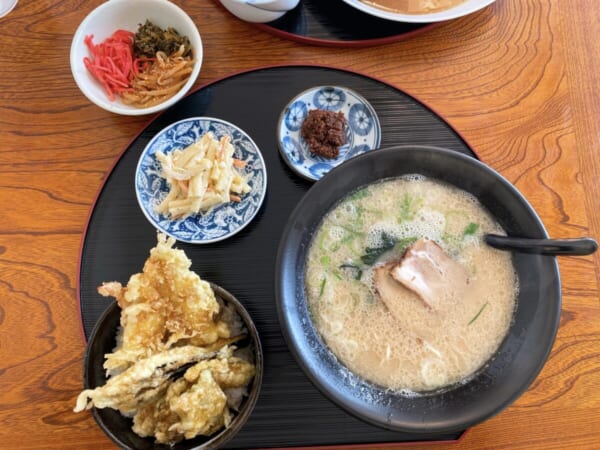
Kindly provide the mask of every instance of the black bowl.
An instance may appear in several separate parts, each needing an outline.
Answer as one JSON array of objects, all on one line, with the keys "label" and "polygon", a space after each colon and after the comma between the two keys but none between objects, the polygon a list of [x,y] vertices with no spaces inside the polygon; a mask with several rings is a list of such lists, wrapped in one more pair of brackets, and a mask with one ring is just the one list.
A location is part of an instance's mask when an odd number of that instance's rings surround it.
[{"label": "black bowl", "polygon": [[510,235],[534,238],[548,238],[547,234],[539,217],[518,190],[499,174],[474,158],[444,149],[419,146],[399,146],[373,151],[350,160],[334,169],[313,186],[291,214],[280,243],[276,266],[276,298],[280,324],[288,346],[299,364],[311,380],[326,396],[353,415],[375,425],[401,432],[433,433],[463,430],[495,415],[512,403],[528,388],[542,368],[550,352],[558,329],[561,305],[560,280],[556,258],[549,256],[514,254],[513,261],[519,278],[520,290],[513,322],[504,341],[492,359],[468,383],[416,397],[408,397],[368,382],[346,370],[328,349],[311,321],[306,299],[304,282],[306,255],[313,235],[323,216],[345,195],[361,186],[380,180],[405,174],[417,173],[452,184],[475,195]]},{"label": "black bowl", "polygon": [[[153,438],[142,438],[132,431],[132,420],[121,415],[118,411],[108,408],[100,409],[92,407],[92,414],[102,430],[121,448],[129,450],[204,450],[220,448],[240,430],[249,417],[255,405],[259,395],[263,372],[263,358],[262,349],[257,330],[247,311],[235,297],[223,288],[211,283],[216,296],[227,304],[234,305],[235,309],[245,324],[248,334],[247,342],[243,341],[237,344],[239,348],[251,345],[254,351],[256,374],[248,391],[248,396],[244,399],[239,411],[228,428],[222,430],[209,437],[199,436],[193,439],[185,440],[172,446],[156,444]],[[84,388],[89,389],[104,385],[107,381],[103,367],[104,355],[113,351],[120,319],[120,309],[115,301],[106,309],[97,322],[92,332],[86,348],[84,359]]]}]

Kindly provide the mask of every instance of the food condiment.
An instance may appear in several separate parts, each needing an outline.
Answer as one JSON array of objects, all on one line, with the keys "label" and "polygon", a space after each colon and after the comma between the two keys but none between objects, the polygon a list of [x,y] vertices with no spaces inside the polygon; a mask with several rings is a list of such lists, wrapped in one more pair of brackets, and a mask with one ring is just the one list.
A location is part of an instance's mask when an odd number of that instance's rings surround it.
[{"label": "food condiment", "polygon": [[91,57],[84,57],[83,61],[85,66],[95,79],[101,83],[107,95],[111,101],[115,101],[115,95],[119,95],[131,88],[131,81],[134,75],[132,48],[132,43],[134,38],[134,34],[125,30],[117,30],[109,37],[99,44],[94,44],[93,39],[93,35],[86,36],[84,40]]},{"label": "food condiment", "polygon": [[84,40],[91,56],[84,58],[84,64],[93,77],[101,83],[108,97],[113,102],[118,95],[125,104],[140,108],[150,107],[161,103],[175,95],[188,80],[193,70],[194,62],[193,51],[188,37],[180,35],[174,28],[164,30],[147,20],[145,24],[140,24],[137,33],[124,30],[118,30],[101,43],[97,45],[93,43],[93,35],[86,36]]},{"label": "food condiment", "polygon": [[309,111],[307,116],[303,122],[301,129],[301,135],[308,145],[311,152],[316,155],[331,159],[336,158],[339,154],[339,148],[346,143],[346,118],[342,112],[335,112],[327,110],[315,109]]}]

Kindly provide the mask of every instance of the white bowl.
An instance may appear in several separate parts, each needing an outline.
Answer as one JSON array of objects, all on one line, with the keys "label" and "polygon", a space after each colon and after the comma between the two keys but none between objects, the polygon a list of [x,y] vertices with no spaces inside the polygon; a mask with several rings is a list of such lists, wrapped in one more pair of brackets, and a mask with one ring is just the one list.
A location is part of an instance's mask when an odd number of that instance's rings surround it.
[{"label": "white bowl", "polygon": [[[109,0],[96,8],[82,21],[74,35],[70,53],[70,63],[73,76],[82,93],[92,102],[104,109],[111,112],[124,115],[140,115],[151,114],[167,108],[182,98],[194,84],[198,76],[202,62],[203,53],[201,37],[195,24],[192,20],[181,8],[167,0]],[[146,108],[138,108],[125,104],[118,99],[111,101],[99,82],[95,80],[85,67],[83,60],[89,53],[84,41],[85,36],[92,34],[96,43],[100,43],[119,29],[136,32],[140,24],[144,24],[146,19],[163,28],[174,27],[180,34],[188,37],[193,48],[193,53],[195,61],[194,67],[189,79],[177,94],[160,104]]]},{"label": "white bowl", "polygon": [[381,18],[393,21],[415,23],[428,23],[439,22],[453,19],[467,15],[479,10],[493,3],[496,0],[468,0],[456,6],[446,10],[423,14],[403,14],[390,12],[370,5],[359,0],[342,0],[347,4],[368,14]]},{"label": "white bowl", "polygon": [[220,0],[223,6],[230,12],[239,18],[245,21],[257,23],[264,23],[273,21],[279,18],[298,5],[299,0]]}]

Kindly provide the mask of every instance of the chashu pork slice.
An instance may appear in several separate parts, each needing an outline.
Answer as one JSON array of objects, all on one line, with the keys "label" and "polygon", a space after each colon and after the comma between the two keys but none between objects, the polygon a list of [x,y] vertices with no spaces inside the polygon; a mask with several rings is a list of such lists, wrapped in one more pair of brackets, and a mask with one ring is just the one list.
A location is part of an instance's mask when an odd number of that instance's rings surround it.
[{"label": "chashu pork slice", "polygon": [[416,294],[424,302],[426,306],[434,310],[439,310],[443,301],[452,298],[459,299],[466,293],[469,282],[469,275],[465,268],[451,257],[434,241],[427,239],[419,239],[407,249],[402,259],[391,267],[389,271],[391,278]]},{"label": "chashu pork slice", "polygon": [[[408,333],[427,341],[431,340],[434,336],[433,330],[437,330],[442,324],[442,316],[430,310],[426,307],[422,301],[416,294],[394,279],[391,275],[390,270],[399,262],[393,261],[384,265],[380,265],[374,269],[373,277],[374,287],[379,298],[394,319],[397,325]],[[424,310],[433,312],[430,314],[423,314]]]}]

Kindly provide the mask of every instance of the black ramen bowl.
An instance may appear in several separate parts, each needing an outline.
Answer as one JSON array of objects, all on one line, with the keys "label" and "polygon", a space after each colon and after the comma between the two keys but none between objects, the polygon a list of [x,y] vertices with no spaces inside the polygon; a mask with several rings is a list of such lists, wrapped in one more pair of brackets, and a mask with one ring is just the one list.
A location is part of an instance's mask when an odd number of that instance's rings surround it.
[{"label": "black ramen bowl", "polygon": [[[254,354],[254,363],[256,367],[256,374],[240,407],[230,425],[209,437],[199,436],[193,439],[184,440],[172,446],[154,443],[154,438],[143,438],[132,432],[132,420],[121,415],[118,411],[108,408],[100,409],[93,407],[91,411],[93,416],[100,427],[120,448],[130,450],[204,450],[220,448],[228,441],[243,427],[250,415],[255,405],[259,395],[263,372],[263,358],[262,349],[257,330],[247,311],[235,297],[223,288],[211,283],[215,296],[226,304],[234,306],[236,311],[246,326],[248,336],[245,340],[234,344],[240,348],[250,346]],[[115,301],[104,312],[97,322],[88,341],[84,358],[84,388],[89,389],[104,385],[107,379],[103,367],[104,355],[113,351],[120,319],[120,308]]]},{"label": "black ramen bowl", "polygon": [[476,196],[509,235],[533,238],[548,238],[540,218],[517,189],[499,174],[474,158],[444,149],[419,146],[400,146],[373,151],[350,160],[334,169],[313,186],[291,214],[280,243],[276,267],[276,297],[280,324],[288,346],[299,364],[316,387],[334,402],[353,415],[367,422],[396,431],[422,433],[435,433],[463,430],[495,415],[515,401],[531,384],[542,368],[550,352],[558,329],[561,304],[560,280],[556,257],[514,253],[513,262],[519,278],[520,289],[513,321],[506,337],[492,359],[468,382],[417,396],[407,396],[366,381],[345,369],[325,344],[311,321],[305,293],[305,274],[307,253],[313,236],[323,217],[338,201],[357,188],[383,179],[416,173],[451,184]]}]

